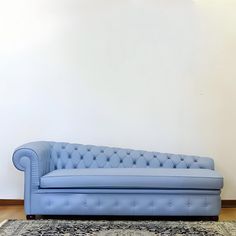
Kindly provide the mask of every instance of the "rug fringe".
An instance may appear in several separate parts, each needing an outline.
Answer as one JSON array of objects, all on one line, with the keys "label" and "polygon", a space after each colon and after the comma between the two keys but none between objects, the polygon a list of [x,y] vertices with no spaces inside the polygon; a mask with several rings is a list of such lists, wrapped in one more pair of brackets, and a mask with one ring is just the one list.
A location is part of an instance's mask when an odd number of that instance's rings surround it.
[{"label": "rug fringe", "polygon": [[0,227],[1,227],[9,220],[5,220],[1,222],[0,223]]}]

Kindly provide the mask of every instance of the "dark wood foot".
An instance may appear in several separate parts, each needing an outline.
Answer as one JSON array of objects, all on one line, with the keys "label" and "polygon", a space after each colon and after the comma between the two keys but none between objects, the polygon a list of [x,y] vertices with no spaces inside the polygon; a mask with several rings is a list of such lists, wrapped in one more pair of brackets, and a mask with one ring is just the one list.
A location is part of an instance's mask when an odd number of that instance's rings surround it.
[{"label": "dark wood foot", "polygon": [[213,221],[218,221],[219,220],[219,216],[212,216],[211,219]]},{"label": "dark wood foot", "polygon": [[29,220],[33,220],[37,217],[34,215],[26,215],[26,219]]}]

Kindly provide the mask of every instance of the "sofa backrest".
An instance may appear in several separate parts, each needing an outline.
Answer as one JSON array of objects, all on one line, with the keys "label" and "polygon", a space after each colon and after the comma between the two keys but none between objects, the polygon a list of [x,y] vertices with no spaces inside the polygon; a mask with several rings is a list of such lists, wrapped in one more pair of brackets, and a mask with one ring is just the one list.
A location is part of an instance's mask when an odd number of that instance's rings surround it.
[{"label": "sofa backrest", "polygon": [[186,155],[153,152],[138,150],[100,146],[89,145],[75,144],[63,143],[55,142],[51,144],[51,155],[50,170],[64,169],[79,168],[193,168],[214,169],[214,162],[211,158]]}]

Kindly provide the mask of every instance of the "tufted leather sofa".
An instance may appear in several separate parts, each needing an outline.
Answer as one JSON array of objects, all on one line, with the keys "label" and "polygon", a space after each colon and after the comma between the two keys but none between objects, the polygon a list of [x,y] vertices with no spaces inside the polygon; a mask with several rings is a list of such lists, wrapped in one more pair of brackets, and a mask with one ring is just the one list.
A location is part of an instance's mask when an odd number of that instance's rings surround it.
[{"label": "tufted leather sofa", "polygon": [[41,141],[26,144],[16,149],[13,155],[13,162],[16,168],[25,172],[25,187],[24,194],[26,215],[140,215],[173,216],[218,216],[221,208],[220,193],[223,184],[223,177],[214,170],[214,163],[212,159],[205,157],[182,155],[154,152],[141,151],[126,149],[54,142]]}]

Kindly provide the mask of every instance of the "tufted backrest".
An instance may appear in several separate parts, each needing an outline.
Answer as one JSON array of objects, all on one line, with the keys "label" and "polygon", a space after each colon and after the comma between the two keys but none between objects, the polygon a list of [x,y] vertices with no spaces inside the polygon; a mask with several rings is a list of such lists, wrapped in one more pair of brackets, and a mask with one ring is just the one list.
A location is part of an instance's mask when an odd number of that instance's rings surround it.
[{"label": "tufted backrest", "polygon": [[50,170],[62,169],[83,168],[193,168],[214,169],[214,163],[211,158],[185,155],[163,153],[155,152],[151,152],[139,150],[134,150],[128,149],[99,146],[76,144],[62,143],[56,142],[51,144],[51,155]]}]

